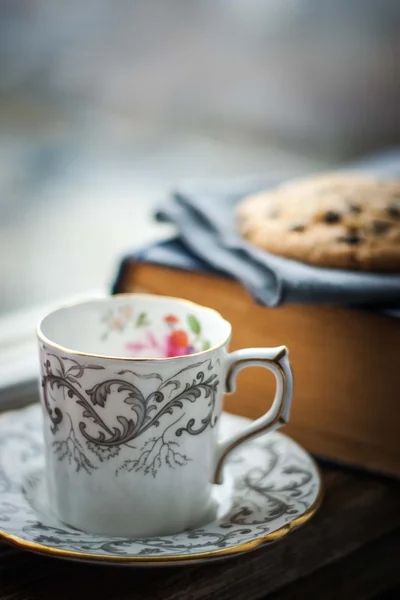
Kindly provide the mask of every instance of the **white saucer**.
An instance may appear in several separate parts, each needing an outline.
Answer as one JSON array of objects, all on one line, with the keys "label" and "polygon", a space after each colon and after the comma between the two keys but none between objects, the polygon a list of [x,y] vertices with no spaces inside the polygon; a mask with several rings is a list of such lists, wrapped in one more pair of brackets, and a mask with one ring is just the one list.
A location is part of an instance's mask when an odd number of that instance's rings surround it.
[{"label": "white saucer", "polygon": [[[193,530],[166,536],[136,539],[93,535],[70,527],[58,520],[50,511],[43,482],[43,455],[41,414],[39,404],[0,415],[0,537],[25,549],[64,558],[94,562],[132,564],[179,564],[195,560],[208,560],[249,551],[261,545],[277,540],[308,520],[318,509],[322,498],[320,474],[314,462],[307,452],[287,436],[276,432],[267,434],[238,448],[226,465],[223,485],[215,486],[214,509],[211,521]],[[221,421],[221,434],[226,435],[242,428],[248,420],[224,412]]]}]

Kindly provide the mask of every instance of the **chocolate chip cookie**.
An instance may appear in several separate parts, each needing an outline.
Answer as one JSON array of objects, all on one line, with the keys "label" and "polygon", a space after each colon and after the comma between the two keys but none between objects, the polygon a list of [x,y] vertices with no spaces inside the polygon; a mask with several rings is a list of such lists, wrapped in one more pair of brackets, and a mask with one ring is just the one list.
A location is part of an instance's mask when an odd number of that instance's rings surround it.
[{"label": "chocolate chip cookie", "polygon": [[354,269],[367,271],[400,272],[400,179],[382,179],[360,174],[344,172],[336,174],[319,175],[281,185],[273,190],[261,192],[244,198],[237,210],[238,229],[241,235],[251,243],[274,254],[323,267]]}]

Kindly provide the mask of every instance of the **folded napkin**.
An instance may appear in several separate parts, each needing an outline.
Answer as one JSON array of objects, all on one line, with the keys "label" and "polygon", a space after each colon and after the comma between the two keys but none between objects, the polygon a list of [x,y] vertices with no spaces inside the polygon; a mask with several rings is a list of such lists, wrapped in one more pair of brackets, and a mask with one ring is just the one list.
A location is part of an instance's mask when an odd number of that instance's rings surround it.
[{"label": "folded napkin", "polygon": [[[199,270],[212,270],[224,273],[241,282],[258,302],[270,306],[276,306],[284,302],[303,303],[327,303],[385,308],[393,316],[400,316],[400,275],[357,272],[339,269],[320,268],[274,255],[251,246],[237,235],[234,218],[234,210],[239,201],[247,194],[273,186],[279,182],[261,178],[242,180],[236,183],[222,182],[192,182],[179,186],[167,201],[157,210],[156,219],[176,224],[180,241],[160,246],[152,252],[158,254],[157,262],[168,265],[168,258],[160,261],[160,253],[170,257],[169,264],[179,267],[178,253],[189,255],[189,261],[196,263]],[[400,150],[393,150],[340,169],[362,170],[376,174],[396,177],[400,176]],[[187,257],[180,258],[185,262]]]}]

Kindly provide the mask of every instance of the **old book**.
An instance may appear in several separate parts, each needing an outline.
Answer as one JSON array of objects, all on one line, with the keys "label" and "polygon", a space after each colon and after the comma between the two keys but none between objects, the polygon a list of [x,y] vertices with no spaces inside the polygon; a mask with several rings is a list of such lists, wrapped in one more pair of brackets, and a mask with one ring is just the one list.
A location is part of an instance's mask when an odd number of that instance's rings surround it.
[{"label": "old book", "polygon": [[[128,292],[143,292],[181,297],[215,308],[233,324],[232,350],[246,347],[288,345],[295,381],[295,392],[290,422],[285,431],[316,455],[396,476],[400,475],[399,415],[400,365],[400,321],[369,311],[336,306],[289,304],[274,308],[257,305],[240,284],[223,276],[203,273],[142,262],[131,259],[125,260],[114,289],[115,293]],[[253,368],[240,372],[236,393],[226,396],[225,407],[231,412],[255,418],[264,412],[274,394],[274,378],[267,370]]]}]

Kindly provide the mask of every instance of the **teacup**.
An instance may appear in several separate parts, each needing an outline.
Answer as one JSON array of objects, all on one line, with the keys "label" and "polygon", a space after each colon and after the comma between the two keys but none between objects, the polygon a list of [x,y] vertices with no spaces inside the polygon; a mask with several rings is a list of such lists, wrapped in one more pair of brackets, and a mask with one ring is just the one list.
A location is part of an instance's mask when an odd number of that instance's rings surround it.
[{"label": "teacup", "polygon": [[[181,299],[129,293],[62,307],[47,315],[38,326],[41,369],[41,399],[44,417],[46,476],[50,507],[61,521],[88,532],[119,536],[159,536],[198,526],[208,513],[214,484],[221,483],[225,459],[233,449],[250,438],[277,428],[288,421],[292,394],[292,376],[286,348],[250,348],[228,353],[232,327],[217,311]],[[277,381],[275,397],[266,413],[241,432],[224,441],[219,440],[218,427],[224,393],[233,391],[236,374],[246,366],[262,366],[272,371]]]}]

